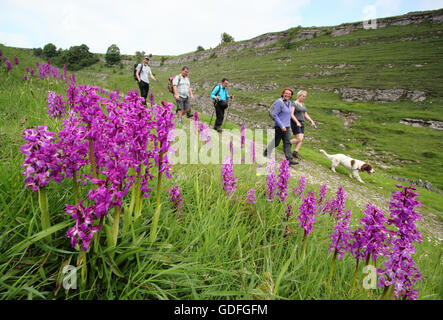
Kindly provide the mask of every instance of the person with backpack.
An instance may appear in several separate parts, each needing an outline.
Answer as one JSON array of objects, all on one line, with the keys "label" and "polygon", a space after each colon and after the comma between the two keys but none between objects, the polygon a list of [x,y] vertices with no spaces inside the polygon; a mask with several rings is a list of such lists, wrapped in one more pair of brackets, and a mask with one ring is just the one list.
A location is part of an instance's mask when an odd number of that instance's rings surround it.
[{"label": "person with backpack", "polygon": [[307,96],[307,92],[301,89],[297,94],[297,99],[293,102],[292,111],[291,122],[291,126],[292,132],[295,137],[296,138],[291,140],[291,144],[295,144],[295,149],[292,154],[295,158],[300,159],[298,152],[301,146],[304,139],[304,120],[307,119],[315,129],[316,125],[307,112],[306,107],[303,102]]},{"label": "person with backpack", "polygon": [[183,125],[182,115],[190,111],[190,98],[194,99],[193,90],[190,84],[189,75],[189,68],[186,66],[184,66],[181,71],[181,73],[174,78],[172,82],[173,90],[176,101],[178,113],[178,123]]},{"label": "person with backpack", "polygon": [[291,134],[290,130],[291,126],[291,121],[292,107],[291,100],[293,92],[290,88],[285,88],[282,93],[280,99],[278,99],[273,103],[274,117],[274,121],[275,137],[267,147],[264,152],[263,156],[268,157],[268,154],[271,154],[274,148],[278,146],[283,139],[283,150],[286,158],[289,162],[290,165],[297,165],[298,163],[294,158],[291,152],[291,142],[290,140]]},{"label": "person with backpack", "polygon": [[158,81],[157,80],[153,75],[151,69],[148,64],[149,64],[149,58],[145,57],[142,63],[137,65],[135,68],[135,77],[138,82],[140,90],[140,96],[144,98],[144,100],[143,104],[146,105],[147,98],[149,91],[150,84],[149,83],[149,77],[151,77],[154,81]]},{"label": "person with backpack", "polygon": [[228,99],[233,97],[233,95],[229,96],[228,90],[227,88],[229,84],[229,79],[223,78],[220,84],[216,85],[213,89],[210,96],[213,100],[216,114],[216,119],[214,127],[214,131],[215,130],[219,132],[223,132],[221,128],[224,118],[225,111],[228,107]]}]

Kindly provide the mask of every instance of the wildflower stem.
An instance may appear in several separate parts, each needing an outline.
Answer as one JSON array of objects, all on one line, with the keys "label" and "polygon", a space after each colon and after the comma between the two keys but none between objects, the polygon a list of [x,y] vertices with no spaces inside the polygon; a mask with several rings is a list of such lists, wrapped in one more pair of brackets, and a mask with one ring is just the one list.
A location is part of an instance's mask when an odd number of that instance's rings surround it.
[{"label": "wildflower stem", "polygon": [[132,211],[133,213],[135,203],[136,195],[137,185],[139,185],[139,176],[138,174],[135,182],[132,187],[131,198],[130,204],[128,212],[128,214],[132,216]]},{"label": "wildflower stem", "polygon": [[[367,267],[369,263],[371,255],[371,254],[370,252],[366,258],[365,263],[365,267]],[[360,292],[361,294],[364,288],[364,284],[363,282],[365,281],[362,281],[360,288]]]},{"label": "wildflower stem", "polygon": [[86,284],[87,277],[86,252],[82,250],[79,257],[78,266],[83,265],[81,271],[81,282],[82,288],[85,288]]},{"label": "wildflower stem", "polygon": [[333,275],[334,267],[335,269],[335,264],[337,256],[337,249],[335,249],[334,252],[331,268],[328,281],[328,287],[330,283]]},{"label": "wildflower stem", "polygon": [[38,189],[38,199],[39,205],[41,212],[41,219],[42,229],[45,230],[49,228],[50,226],[50,222],[48,204],[47,191],[45,187],[42,187]]},{"label": "wildflower stem", "polygon": [[[135,207],[134,220],[136,220],[141,214],[142,201],[141,194],[140,186],[141,176],[141,170],[137,177],[135,188]],[[131,213],[132,215],[132,211],[130,208]]]},{"label": "wildflower stem", "polygon": [[73,171],[73,180],[74,196],[74,204],[77,205],[79,201],[78,194],[78,187],[76,171]]},{"label": "wildflower stem", "polygon": [[[372,264],[375,270],[376,266],[376,257],[375,260],[373,255]],[[369,298],[373,298],[372,297],[373,290],[370,290],[369,293]]]},{"label": "wildflower stem", "polygon": [[160,204],[160,194],[161,182],[162,174],[160,171],[162,165],[163,159],[163,153],[161,150],[159,158],[159,164],[158,181],[157,186],[156,203],[156,207],[153,219],[153,223],[151,229],[150,238],[149,240],[151,243],[155,241],[158,223],[161,205]]},{"label": "wildflower stem", "polygon": [[116,247],[118,235],[120,218],[121,211],[121,207],[117,206],[115,208],[113,220],[113,247]]},{"label": "wildflower stem", "polygon": [[306,243],[307,233],[305,229],[304,233],[303,242],[302,247],[303,245],[303,259],[305,258],[306,250]]},{"label": "wildflower stem", "polygon": [[365,261],[365,266],[368,266],[370,260],[371,254],[368,254],[368,255]]},{"label": "wildflower stem", "polygon": [[91,165],[91,170],[94,178],[97,179],[96,163],[95,162],[94,152],[92,139],[88,139],[89,145],[89,157]]},{"label": "wildflower stem", "polygon": [[355,286],[357,280],[358,272],[359,263],[359,259],[356,259],[356,266],[355,268],[354,277],[351,290],[350,296],[352,297],[354,292]]},{"label": "wildflower stem", "polygon": [[394,290],[393,285],[389,285],[391,286],[385,286],[383,293],[380,299],[381,300],[393,300],[393,298]]},{"label": "wildflower stem", "polygon": [[102,216],[99,223],[100,228],[97,233],[94,234],[94,252],[97,253],[98,251],[98,247],[100,240],[101,231],[103,226],[104,216]]}]

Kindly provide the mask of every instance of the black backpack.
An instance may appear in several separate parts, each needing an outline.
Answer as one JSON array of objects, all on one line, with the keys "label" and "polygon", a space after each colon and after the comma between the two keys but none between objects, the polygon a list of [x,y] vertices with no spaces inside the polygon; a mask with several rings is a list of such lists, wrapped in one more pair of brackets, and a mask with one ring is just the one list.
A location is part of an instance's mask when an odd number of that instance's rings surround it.
[{"label": "black backpack", "polygon": [[[137,63],[138,64],[134,64],[133,75],[135,80],[138,81],[137,76],[136,77],[137,68],[139,64]],[[141,69],[140,70],[140,74],[143,69],[143,64]]]}]

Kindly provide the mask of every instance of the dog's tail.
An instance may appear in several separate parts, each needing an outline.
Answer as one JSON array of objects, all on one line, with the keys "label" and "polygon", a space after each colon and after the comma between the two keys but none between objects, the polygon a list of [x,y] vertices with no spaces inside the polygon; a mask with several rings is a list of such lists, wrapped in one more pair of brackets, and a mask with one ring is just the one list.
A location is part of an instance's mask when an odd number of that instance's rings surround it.
[{"label": "dog's tail", "polygon": [[324,151],[325,150],[320,149],[319,151],[325,155],[328,159],[331,159],[331,156]]}]

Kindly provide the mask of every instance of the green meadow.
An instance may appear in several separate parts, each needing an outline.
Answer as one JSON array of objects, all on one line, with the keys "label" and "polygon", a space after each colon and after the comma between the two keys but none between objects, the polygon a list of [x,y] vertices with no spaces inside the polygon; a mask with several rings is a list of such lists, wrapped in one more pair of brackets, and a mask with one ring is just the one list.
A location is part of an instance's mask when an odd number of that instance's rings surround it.
[{"label": "green meadow", "polygon": [[[65,205],[74,203],[71,182],[50,183],[48,188],[51,228],[42,231],[37,194],[24,187],[21,164],[25,157],[20,151],[24,128],[45,125],[52,131],[60,130],[60,124],[46,115],[46,95],[49,90],[66,95],[66,84],[58,80],[41,80],[36,76],[27,81],[22,80],[26,66],[35,67],[36,58],[27,50],[0,45],[2,52],[12,61],[13,55],[18,57],[20,64],[7,73],[2,60],[0,70],[0,299],[292,299],[380,299],[383,289],[366,290],[361,284],[366,276],[360,263],[354,290],[355,259],[349,253],[336,263],[331,282],[329,276],[333,256],[328,248],[335,221],[328,215],[318,215],[313,232],[306,237],[306,254],[302,251],[303,233],[296,218],[301,201],[290,192],[299,182],[290,178],[288,202],[266,200],[266,177],[256,175],[257,165],[234,165],[234,174],[237,178],[237,202],[225,196],[220,177],[220,165],[186,165],[173,167],[170,180],[165,179],[159,192],[162,205],[157,239],[153,244],[149,240],[157,190],[143,202],[142,217],[132,223],[125,219],[131,196],[124,199],[122,223],[116,248],[101,245],[96,252],[89,252],[86,265],[78,264],[79,251],[73,248],[65,234],[74,221],[65,212]],[[392,176],[431,182],[436,190],[443,191],[443,131],[400,125],[403,118],[443,121],[443,51],[442,24],[423,23],[409,26],[392,26],[375,30],[358,30],[347,35],[334,38],[326,34],[292,44],[287,48],[260,55],[253,48],[230,52],[226,55],[189,62],[191,82],[197,84],[196,95],[208,97],[210,88],[224,77],[229,79],[236,98],[229,111],[243,119],[245,125],[260,123],[267,129],[270,125],[266,108],[257,104],[270,105],[285,87],[308,90],[306,104],[310,115],[318,123],[318,130],[307,125],[307,138],[300,152],[304,161],[312,161],[329,170],[330,162],[317,151],[321,148],[330,153],[344,153],[359,159],[375,162],[376,175],[362,175],[367,187],[388,199],[398,182]],[[430,230],[420,227],[424,240],[417,245],[414,259],[424,279],[415,284],[420,299],[441,300],[443,296],[442,240]],[[75,73],[77,82],[119,91],[124,94],[137,87],[131,73],[135,58],[115,67],[107,67],[103,61]],[[387,103],[365,102],[344,102],[334,89],[349,88],[420,90],[426,92],[426,101],[414,102],[405,99]],[[443,201],[441,193],[417,187],[422,207],[419,211],[425,217],[432,215],[440,233],[443,223]],[[164,65],[151,67],[159,82],[151,85],[157,103],[162,100],[173,101],[166,89],[168,77],[178,73],[183,64],[169,64],[169,56]],[[183,211],[180,218],[169,205],[167,189],[179,184],[183,197]],[[75,265],[79,277],[77,289],[65,290],[62,285],[65,265]],[[363,214],[364,207],[348,200],[345,205],[352,213],[351,228],[356,229]],[[333,110],[356,115],[357,120],[346,128],[343,119],[335,116]],[[243,197],[250,188],[255,188],[257,199],[255,206],[247,204]],[[208,122],[211,115],[205,106],[193,104],[203,121]],[[238,84],[262,87],[273,84],[273,90],[234,89]],[[307,181],[306,192],[313,190],[318,197],[320,185],[314,181]],[[285,212],[287,203],[293,205],[295,214],[286,220]],[[224,129],[238,129],[242,123],[227,122]],[[337,174],[349,182],[346,170],[339,169]],[[285,225],[295,232],[284,237]],[[328,200],[338,191],[328,188]],[[376,266],[382,269],[384,260],[379,258]],[[263,49],[274,50],[278,43]],[[161,56],[153,56],[152,61],[160,61]],[[85,276],[85,282],[80,281],[80,275]]]}]

